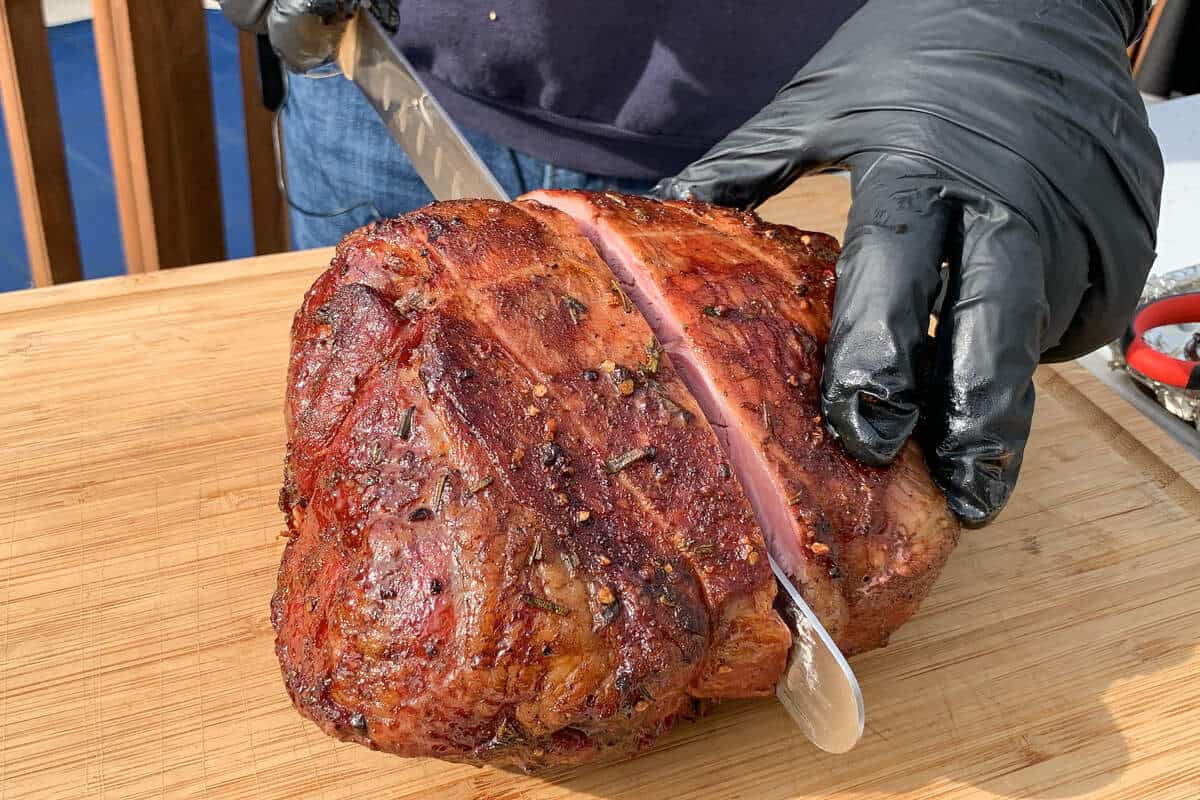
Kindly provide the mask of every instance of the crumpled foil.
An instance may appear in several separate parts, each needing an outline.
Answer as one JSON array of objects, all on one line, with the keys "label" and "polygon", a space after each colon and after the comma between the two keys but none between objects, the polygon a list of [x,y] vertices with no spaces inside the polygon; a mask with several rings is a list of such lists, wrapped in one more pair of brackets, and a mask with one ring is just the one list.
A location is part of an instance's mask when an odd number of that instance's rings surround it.
[{"label": "crumpled foil", "polygon": [[[1122,353],[1121,342],[1117,340],[1109,345],[1109,365],[1112,369],[1126,372],[1136,382],[1145,388],[1170,413],[1192,424],[1200,431],[1200,391],[1183,389],[1163,384],[1138,372],[1127,364]],[[1196,337],[1200,336],[1200,322],[1162,326],[1146,332],[1143,338],[1154,349],[1179,359],[1188,359],[1196,345]],[[1200,264],[1150,277],[1142,293],[1140,305],[1172,295],[1200,291]]]}]

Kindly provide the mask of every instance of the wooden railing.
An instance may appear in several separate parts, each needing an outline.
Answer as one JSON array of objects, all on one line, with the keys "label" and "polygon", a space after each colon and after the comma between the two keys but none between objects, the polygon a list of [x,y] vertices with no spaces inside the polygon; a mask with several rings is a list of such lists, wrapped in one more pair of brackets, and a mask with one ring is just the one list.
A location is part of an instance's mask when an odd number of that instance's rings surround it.
[{"label": "wooden railing", "polygon": [[[122,242],[129,273],[225,259],[218,160],[203,0],[93,0],[94,28]],[[0,87],[33,283],[38,286],[80,279],[81,265],[50,56],[40,0],[0,0]],[[245,120],[256,250],[259,254],[287,249],[286,216],[276,181],[270,115],[260,104],[254,37],[240,33]]]}]

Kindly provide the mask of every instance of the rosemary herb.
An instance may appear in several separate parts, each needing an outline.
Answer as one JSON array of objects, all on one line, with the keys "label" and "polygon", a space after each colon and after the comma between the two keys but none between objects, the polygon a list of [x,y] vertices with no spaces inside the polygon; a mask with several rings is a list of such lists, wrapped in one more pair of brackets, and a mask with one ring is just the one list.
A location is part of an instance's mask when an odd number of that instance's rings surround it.
[{"label": "rosemary herb", "polygon": [[705,557],[712,555],[716,552],[716,546],[710,543],[696,544],[692,549],[693,553],[698,556]]},{"label": "rosemary herb", "polygon": [[468,488],[468,492],[473,495],[486,488],[491,485],[493,481],[493,477],[489,475],[475,482]]},{"label": "rosemary herb", "polygon": [[579,321],[579,316],[587,312],[588,309],[586,305],[577,299],[569,295],[563,295],[562,300],[574,324],[578,327]]},{"label": "rosemary herb", "polygon": [[663,350],[655,338],[651,340],[646,349],[649,356],[648,362],[646,366],[646,371],[650,374],[656,374],[660,365],[660,358]]},{"label": "rosemary herb", "polygon": [[763,424],[765,431],[769,436],[772,432],[772,428],[771,419],[769,411],[769,405],[766,399],[761,400],[761,411]]},{"label": "rosemary herb", "polygon": [[445,494],[450,477],[450,473],[444,473],[439,481],[434,496],[434,513],[440,513],[444,504]]},{"label": "rosemary herb", "polygon": [[522,601],[526,604],[535,608],[553,613],[560,616],[569,616],[571,611],[555,602],[545,598],[530,594],[523,594]]},{"label": "rosemary herb", "polygon": [[520,734],[515,730],[509,728],[508,719],[503,718],[494,735],[495,741],[499,744],[506,745],[514,743],[520,739]]},{"label": "rosemary herb", "polygon": [[406,441],[411,439],[413,418],[416,410],[415,406],[409,406],[406,410],[402,419],[399,431],[399,435],[401,439]]},{"label": "rosemary herb", "polygon": [[620,472],[631,465],[641,460],[652,460],[656,453],[656,449],[650,446],[632,449],[604,463],[604,470],[610,474],[615,474]]},{"label": "rosemary herb", "polygon": [[542,542],[540,534],[534,537],[527,564],[531,565],[542,558]]},{"label": "rosemary herb", "polygon": [[656,387],[661,407],[671,414],[679,414],[685,423],[689,423],[694,418],[694,414],[690,411],[681,407],[668,396],[664,392],[665,388],[660,385]]},{"label": "rosemary herb", "polygon": [[799,503],[804,497],[806,493],[803,489],[789,498],[788,503],[790,505],[795,505]]},{"label": "rosemary herb", "polygon": [[623,308],[624,312],[629,315],[632,311],[632,305],[627,295],[619,283],[615,279],[611,281],[612,289]]}]

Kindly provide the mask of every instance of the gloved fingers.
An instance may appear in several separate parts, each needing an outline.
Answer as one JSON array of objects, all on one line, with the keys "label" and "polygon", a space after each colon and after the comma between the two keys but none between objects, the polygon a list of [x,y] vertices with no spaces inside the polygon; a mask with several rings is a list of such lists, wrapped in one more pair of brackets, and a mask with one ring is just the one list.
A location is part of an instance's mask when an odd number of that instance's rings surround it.
[{"label": "gloved fingers", "polygon": [[360,4],[360,0],[275,0],[267,19],[268,32],[273,47],[289,70],[299,74],[331,62],[335,58],[338,46],[347,25]]},{"label": "gloved fingers", "polygon": [[945,302],[939,317],[933,378],[924,395],[922,439],[934,479],[946,494],[951,509],[967,526],[978,527],[991,521],[1005,505],[1016,482],[1030,428],[1034,402],[1033,374],[1039,360],[1041,342],[1049,314],[1043,279],[1042,251],[1035,231],[1024,218],[999,202],[979,199],[964,206],[961,256],[951,266]]},{"label": "gloved fingers", "polygon": [[941,196],[942,177],[928,163],[903,156],[871,154],[857,157],[853,165],[854,195],[838,269],[838,284],[823,376],[823,410],[828,423],[851,455],[867,463],[881,465],[891,461],[913,432],[919,414],[918,358],[926,343],[930,314],[940,286],[939,267],[943,259],[949,228],[960,212]]},{"label": "gloved fingers", "polygon": [[220,6],[223,13],[235,27],[257,33],[266,33],[266,15],[272,0],[220,0]]},{"label": "gloved fingers", "polygon": [[798,105],[798,98],[781,95],[742,126],[733,131],[675,177],[662,180],[649,193],[661,199],[693,199],[746,210],[751,209],[785,188],[806,171],[813,168],[798,122],[801,117],[791,107]]}]

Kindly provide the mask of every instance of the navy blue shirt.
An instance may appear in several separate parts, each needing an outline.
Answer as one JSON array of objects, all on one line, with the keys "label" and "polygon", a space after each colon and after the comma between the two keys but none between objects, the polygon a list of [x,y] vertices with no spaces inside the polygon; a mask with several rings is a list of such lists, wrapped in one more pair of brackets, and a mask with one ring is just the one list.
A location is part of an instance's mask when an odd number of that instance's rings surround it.
[{"label": "navy blue shirt", "polygon": [[776,93],[866,0],[487,0],[477,3],[401,0],[398,43],[454,119],[513,148],[555,164],[604,175],[649,178],[676,173],[769,102]]}]

